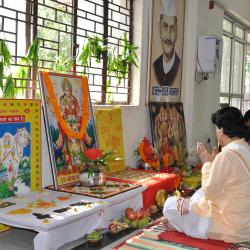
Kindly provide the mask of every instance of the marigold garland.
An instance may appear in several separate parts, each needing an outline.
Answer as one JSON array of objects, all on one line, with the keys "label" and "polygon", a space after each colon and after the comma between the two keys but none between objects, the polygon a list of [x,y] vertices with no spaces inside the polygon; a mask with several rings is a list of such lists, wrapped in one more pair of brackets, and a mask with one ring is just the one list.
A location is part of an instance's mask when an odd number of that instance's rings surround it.
[{"label": "marigold garland", "polygon": [[88,86],[86,77],[82,77],[82,86],[83,106],[83,110],[81,128],[79,132],[77,133],[70,129],[63,117],[56,97],[54,91],[48,72],[42,72],[42,73],[44,77],[44,81],[48,92],[51,99],[51,102],[56,116],[61,127],[64,132],[68,137],[77,139],[81,139],[84,137],[86,130],[89,118],[89,99]]}]

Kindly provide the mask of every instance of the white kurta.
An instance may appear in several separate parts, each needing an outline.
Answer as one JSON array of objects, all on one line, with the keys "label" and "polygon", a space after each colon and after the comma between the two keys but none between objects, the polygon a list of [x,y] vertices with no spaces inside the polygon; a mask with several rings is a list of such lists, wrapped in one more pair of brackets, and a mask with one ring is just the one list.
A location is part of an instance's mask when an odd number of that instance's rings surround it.
[{"label": "white kurta", "polygon": [[[208,232],[209,230],[212,226],[212,219],[207,217],[197,215],[191,211],[189,213],[182,215],[177,211],[176,204],[178,198],[174,196],[168,198],[164,205],[163,212],[164,216],[168,219],[168,221],[177,231],[182,232],[189,236],[202,239],[207,239],[208,237]],[[199,200],[204,197],[204,195],[202,189],[200,189],[191,197],[190,202],[190,208],[193,203],[198,201]]]},{"label": "white kurta", "polygon": [[[243,139],[239,139],[228,144],[222,148],[222,152],[219,153],[212,162],[206,162],[202,168],[202,192],[205,197],[199,196],[196,192],[191,199],[190,210],[190,214],[180,216],[176,208],[175,198],[171,198],[167,200],[164,206],[164,214],[168,220],[176,229],[194,237],[201,238],[208,238],[222,240],[229,242],[241,242],[250,240],[250,179],[250,147]],[[171,211],[175,208],[175,212]]]}]

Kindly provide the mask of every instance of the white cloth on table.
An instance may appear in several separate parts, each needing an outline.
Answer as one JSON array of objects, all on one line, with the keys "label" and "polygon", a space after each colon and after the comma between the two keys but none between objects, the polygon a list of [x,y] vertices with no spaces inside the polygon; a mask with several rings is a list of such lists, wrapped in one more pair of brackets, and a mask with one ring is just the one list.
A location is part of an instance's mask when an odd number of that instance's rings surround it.
[{"label": "white cloth on table", "polygon": [[[95,229],[99,228],[103,220],[103,210],[108,204],[104,202],[94,202],[88,205],[81,205],[81,202],[89,202],[88,198],[78,195],[65,193],[49,190],[45,190],[28,193],[19,197],[11,197],[4,200],[7,204],[9,202],[14,204],[0,209],[0,223],[15,227],[34,230],[38,232],[37,236],[34,239],[34,250],[55,250],[67,243],[79,239]],[[40,219],[37,217],[39,214],[44,215],[48,214],[52,217],[44,219]],[[25,208],[27,213],[16,213],[16,211],[21,211]],[[56,211],[63,208],[69,208],[65,211]],[[41,207],[42,206],[37,204],[46,204],[46,207]]]},{"label": "white cloth on table", "polygon": [[[178,197],[172,196],[167,199],[164,205],[163,212],[164,215],[167,219],[170,225],[174,227],[177,231],[182,232],[189,236],[202,239],[207,239],[209,230],[212,226],[212,219],[207,217],[203,217],[195,214],[191,211],[189,211],[189,213],[182,215],[177,211],[177,201]],[[194,202],[200,200],[204,195],[202,190],[200,187],[200,189],[196,191],[190,199],[190,203],[189,206],[191,207],[193,203]]]},{"label": "white cloth on table", "polygon": [[[121,219],[124,215],[125,209],[129,207],[136,211],[143,207],[143,199],[142,192],[147,188],[143,187],[138,187],[140,188],[133,189],[123,193],[104,199],[104,200],[108,205],[108,206],[104,208],[104,212],[103,221],[101,227],[104,228],[108,227],[112,220],[117,220]],[[88,197],[88,200],[96,201],[100,200],[100,199]]]},{"label": "white cloth on table", "polygon": [[87,234],[100,227],[100,226],[102,222],[103,213],[99,212],[98,214],[94,214],[89,216],[85,218],[79,219],[79,220],[62,226],[54,229],[50,231],[39,232],[34,239],[34,250],[56,250],[60,247],[69,242],[79,239]]},{"label": "white cloth on table", "polygon": [[[42,192],[36,192],[30,193],[20,198],[14,197],[6,199],[5,201],[14,202],[17,204],[0,210],[0,223],[20,228],[36,230],[38,233],[34,239],[34,250],[55,250],[67,243],[71,242],[85,236],[85,235],[98,228],[107,227],[113,219],[120,219],[124,214],[124,212],[127,207],[131,207],[135,210],[139,209],[143,206],[142,197],[142,192],[147,188],[143,187],[139,187],[103,200],[80,195],[70,194],[49,190],[45,190]],[[96,202],[94,208],[77,215],[70,215],[67,211],[62,213],[57,216],[58,220],[55,222],[55,218],[49,219],[54,221],[46,225],[31,214],[15,215],[17,216],[10,215],[6,212],[17,208],[26,207],[29,202],[33,202],[39,199],[45,199],[48,201],[57,200],[57,196],[65,196],[70,195],[70,201],[61,201],[63,207],[65,207],[72,203],[78,202],[82,200]],[[56,208],[54,207],[50,209],[35,211],[37,212],[50,213]],[[80,206],[77,210],[81,210]],[[32,210],[36,210],[33,207]]]}]

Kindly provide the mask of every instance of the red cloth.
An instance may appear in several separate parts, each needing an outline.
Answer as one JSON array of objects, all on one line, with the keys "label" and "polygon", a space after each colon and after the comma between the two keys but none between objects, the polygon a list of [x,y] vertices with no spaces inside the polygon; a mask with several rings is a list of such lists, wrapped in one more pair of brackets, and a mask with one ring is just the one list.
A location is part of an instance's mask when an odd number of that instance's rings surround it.
[{"label": "red cloth", "polygon": [[172,242],[174,242],[189,246],[198,248],[204,250],[226,250],[231,245],[230,243],[226,243],[223,241],[207,239],[209,240],[206,240],[194,238],[187,236],[183,233],[170,231],[166,231],[159,234],[158,237],[160,240],[164,240]]},{"label": "red cloth", "polygon": [[178,175],[174,174],[160,173],[151,171],[147,171],[143,170],[133,169],[133,171],[146,172],[158,174],[162,174],[160,178],[156,177],[149,178],[141,182],[140,181],[140,180],[136,181],[132,181],[132,180],[118,178],[108,177],[107,180],[119,181],[120,182],[127,183],[140,184],[144,186],[148,188],[143,192],[143,207],[147,208],[148,207],[156,203],[155,198],[157,191],[161,189],[164,189],[168,191],[173,191],[179,186],[180,182],[180,178]]}]

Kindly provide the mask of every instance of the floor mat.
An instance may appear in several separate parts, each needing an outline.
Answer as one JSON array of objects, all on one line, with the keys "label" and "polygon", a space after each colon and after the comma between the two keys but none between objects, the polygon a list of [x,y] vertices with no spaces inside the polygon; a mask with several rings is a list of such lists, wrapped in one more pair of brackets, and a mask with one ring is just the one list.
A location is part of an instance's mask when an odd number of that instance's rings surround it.
[{"label": "floor mat", "polygon": [[230,243],[226,243],[222,241],[209,239],[205,240],[189,237],[183,233],[172,231],[164,224],[160,220],[153,225],[152,225],[142,230],[138,233],[114,247],[113,250],[152,250],[150,249],[159,250],[194,250],[192,249],[201,250],[250,250],[250,242],[240,243],[234,244]]},{"label": "floor mat", "polygon": [[167,241],[163,241],[158,239],[158,235],[163,232],[167,229],[165,225],[161,224],[157,224],[145,229],[144,229],[140,232],[134,236],[125,241],[113,248],[115,250],[139,250],[137,249],[144,250],[152,250],[150,249],[159,250],[197,250],[200,248],[194,248],[190,246],[174,242]]}]

